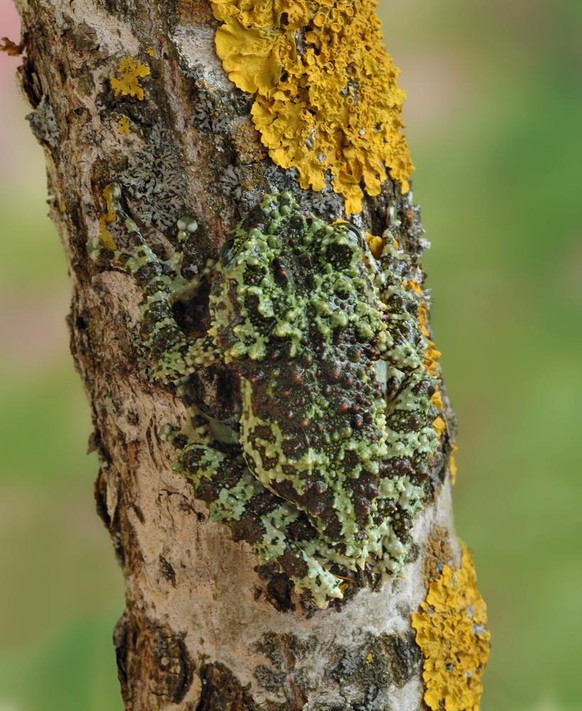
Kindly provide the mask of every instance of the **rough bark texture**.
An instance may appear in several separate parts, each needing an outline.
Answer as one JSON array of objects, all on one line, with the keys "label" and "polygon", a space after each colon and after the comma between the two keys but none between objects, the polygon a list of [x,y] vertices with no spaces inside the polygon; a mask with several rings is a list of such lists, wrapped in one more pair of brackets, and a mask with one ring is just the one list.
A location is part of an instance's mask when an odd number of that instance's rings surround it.
[{"label": "rough bark texture", "polygon": [[[410,619],[425,598],[428,585],[445,563],[458,566],[461,552],[453,531],[446,454],[435,458],[433,480],[438,483],[433,501],[417,516],[413,531],[417,554],[402,574],[374,591],[363,589],[351,600],[320,611],[302,604],[282,578],[261,578],[249,545],[233,541],[228,527],[209,521],[205,505],[194,499],[187,481],[173,469],[175,449],[157,436],[163,426],[184,424],[185,404],[167,389],[150,384],[142,375],[145,356],[139,342],[139,290],[131,276],[88,257],[87,245],[107,228],[104,187],[114,181],[123,185],[129,206],[153,244],[163,250],[173,223],[181,214],[196,214],[205,235],[191,259],[193,271],[217,253],[229,229],[263,193],[292,190],[303,207],[331,221],[341,215],[342,201],[328,189],[322,193],[299,190],[292,172],[277,168],[267,156],[249,119],[250,99],[229,82],[213,49],[214,23],[207,3],[135,2],[131,0],[20,0],[26,56],[21,72],[22,85],[33,109],[29,121],[47,156],[51,214],[58,227],[69,260],[73,292],[70,319],[72,351],[91,404],[95,429],[92,442],[102,461],[96,485],[97,509],[111,536],[126,583],[126,609],[115,630],[114,638],[122,693],[127,709],[273,710],[423,709],[422,657]],[[378,198],[366,198],[361,223],[374,235],[383,232],[389,205],[405,216],[404,246],[416,258],[423,248],[417,212],[389,179]],[[135,75],[146,65],[151,72],[137,79],[133,90],[115,92],[112,79],[120,76],[120,61],[133,56]],[[214,403],[216,417],[228,410],[228,392],[213,396],[215,383],[202,381],[206,401]],[[180,14],[188,11],[192,22],[180,22]]]}]

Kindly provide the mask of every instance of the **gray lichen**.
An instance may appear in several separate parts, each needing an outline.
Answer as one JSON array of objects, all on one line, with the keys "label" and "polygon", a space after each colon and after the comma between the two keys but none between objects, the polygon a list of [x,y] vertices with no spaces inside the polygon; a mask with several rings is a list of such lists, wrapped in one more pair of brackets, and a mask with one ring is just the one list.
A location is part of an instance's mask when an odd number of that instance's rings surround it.
[{"label": "gray lichen", "polygon": [[33,133],[39,142],[48,146],[54,150],[59,144],[60,140],[58,127],[54,111],[47,94],[43,94],[41,99],[35,110],[25,117],[29,123]]}]

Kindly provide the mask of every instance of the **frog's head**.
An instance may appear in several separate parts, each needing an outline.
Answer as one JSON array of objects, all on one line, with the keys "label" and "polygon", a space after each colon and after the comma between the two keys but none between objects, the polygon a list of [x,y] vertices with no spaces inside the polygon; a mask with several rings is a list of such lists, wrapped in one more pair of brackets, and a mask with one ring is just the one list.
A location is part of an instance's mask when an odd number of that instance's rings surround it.
[{"label": "frog's head", "polygon": [[335,347],[342,333],[363,345],[373,342],[382,326],[377,300],[378,296],[363,257],[368,248],[363,233],[347,221],[328,225],[314,217],[304,215],[290,193],[267,195],[235,229],[223,247],[211,295],[212,333],[227,362],[251,365],[261,362],[317,357],[316,348]]},{"label": "frog's head", "polygon": [[273,361],[281,357],[292,358],[297,354],[306,330],[303,299],[295,290],[294,268],[289,264],[288,244],[295,232],[302,236],[307,228],[307,222],[290,194],[284,193],[266,196],[235,229],[222,248],[210,300],[212,323],[211,332],[222,351],[227,362],[245,362],[249,365],[267,360]]}]

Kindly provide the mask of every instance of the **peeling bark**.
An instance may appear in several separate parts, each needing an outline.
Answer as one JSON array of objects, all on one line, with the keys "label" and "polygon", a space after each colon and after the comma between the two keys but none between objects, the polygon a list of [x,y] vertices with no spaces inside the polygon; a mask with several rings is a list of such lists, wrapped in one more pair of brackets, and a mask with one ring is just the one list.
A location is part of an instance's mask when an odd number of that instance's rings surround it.
[{"label": "peeling bark", "polygon": [[[280,169],[268,157],[249,118],[250,99],[229,82],[212,47],[215,23],[206,2],[163,3],[108,0],[19,0],[26,57],[19,76],[31,106],[30,126],[46,153],[51,211],[69,260],[73,295],[69,320],[72,352],[90,401],[95,429],[91,443],[102,461],[95,489],[98,512],[109,532],[126,582],[126,609],[116,628],[114,638],[122,694],[127,709],[318,711],[423,709],[422,656],[409,620],[425,597],[429,581],[447,565],[459,566],[460,550],[452,524],[447,434],[432,467],[436,496],[417,517],[413,531],[417,554],[402,574],[373,590],[364,588],[346,602],[318,611],[294,594],[285,576],[261,576],[249,545],[233,541],[228,527],[209,521],[205,504],[194,499],[187,481],[174,470],[175,450],[158,436],[163,426],[184,426],[185,404],[173,393],[150,382],[143,376],[145,356],[139,340],[139,291],[131,276],[89,259],[87,245],[103,234],[107,207],[102,190],[111,182],[122,183],[131,212],[155,250],[172,248],[167,236],[178,216],[195,213],[204,233],[190,256],[192,274],[214,256],[234,223],[265,193],[291,190],[303,208],[331,221],[343,216],[342,200],[328,188],[320,193],[298,189],[294,172]],[[387,180],[379,197],[365,199],[361,226],[376,235],[384,231],[389,206],[403,216],[402,246],[417,260],[425,245],[417,211],[401,193],[398,185]],[[233,393],[223,383],[201,378],[200,388],[218,420],[231,414]],[[135,77],[134,93],[116,95],[111,79],[120,77],[120,62],[128,57],[150,70]],[[193,316],[203,328],[207,317],[202,297]],[[444,413],[450,433],[454,423],[445,397]]]}]

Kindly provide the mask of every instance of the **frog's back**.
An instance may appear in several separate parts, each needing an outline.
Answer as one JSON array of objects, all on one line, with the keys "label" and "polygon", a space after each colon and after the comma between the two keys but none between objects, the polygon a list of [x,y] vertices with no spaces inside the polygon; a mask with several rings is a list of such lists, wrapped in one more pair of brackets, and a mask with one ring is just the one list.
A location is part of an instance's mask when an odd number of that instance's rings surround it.
[{"label": "frog's back", "polygon": [[241,439],[248,466],[266,487],[307,513],[313,526],[330,541],[343,541],[347,550],[366,540],[366,526],[372,525],[371,511],[378,494],[379,471],[386,456],[384,399],[374,366],[386,337],[382,306],[373,276],[364,259],[365,242],[360,232],[347,223],[329,225],[301,214],[291,196],[270,196],[240,226],[223,253],[221,273],[213,297],[216,321],[215,338],[243,379],[243,411],[241,421]]}]

